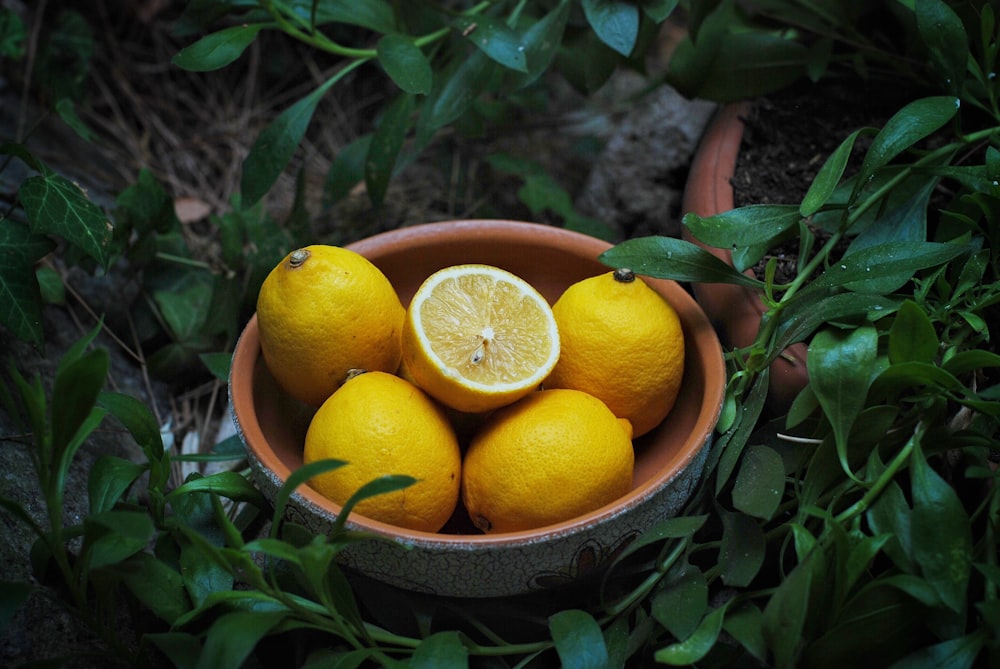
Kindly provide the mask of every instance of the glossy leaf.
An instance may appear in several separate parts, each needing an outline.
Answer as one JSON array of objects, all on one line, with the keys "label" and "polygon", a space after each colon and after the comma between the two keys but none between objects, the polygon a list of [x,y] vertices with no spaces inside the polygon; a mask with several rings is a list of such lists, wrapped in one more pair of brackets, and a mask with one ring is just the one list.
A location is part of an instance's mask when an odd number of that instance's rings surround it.
[{"label": "glossy leaf", "polygon": [[[956,244],[899,241],[881,244],[861,249],[833,264],[813,282],[813,288],[826,288],[840,286],[859,292],[873,292],[872,287],[885,292],[897,289],[919,270],[945,263],[968,251],[967,247]],[[893,284],[886,284],[883,279],[893,278]]]},{"label": "glossy leaf", "polygon": [[813,583],[822,581],[826,576],[825,559],[821,551],[813,551],[790,572],[780,583],[774,593],[768,601],[763,613],[763,635],[772,651],[774,660],[774,666],[779,669],[790,669],[796,666],[802,644],[803,633],[809,617],[810,593]]},{"label": "glossy leaf", "polygon": [[442,73],[445,78],[442,88],[428,100],[430,108],[421,122],[426,128],[424,132],[433,132],[459,119],[470,107],[475,99],[483,92],[495,70],[497,64],[482,52],[477,50],[464,59],[453,70]]},{"label": "glossy leaf", "polygon": [[723,528],[719,562],[723,569],[721,576],[724,583],[732,587],[747,587],[758,574],[764,561],[766,549],[765,537],[758,522],[744,513],[722,512],[721,517]]},{"label": "glossy leaf", "polygon": [[696,630],[684,640],[670,645],[657,651],[654,656],[655,661],[675,666],[688,666],[697,662],[706,656],[715,645],[722,629],[727,605],[713,609],[704,617]]},{"label": "glossy leaf", "polygon": [[377,47],[378,60],[388,75],[404,92],[412,94],[426,94],[430,92],[433,80],[433,72],[428,58],[412,39],[395,33],[383,36],[378,42]]},{"label": "glossy leaf", "polygon": [[281,5],[302,19],[311,23],[314,15],[316,26],[334,22],[366,28],[373,31],[385,34],[392,32],[396,27],[395,15],[391,4],[385,0],[324,0],[320,2],[313,0],[285,0]]},{"label": "glossy leaf", "polygon": [[596,34],[604,43],[623,56],[628,57],[632,52],[638,39],[639,29],[639,9],[636,4],[622,0],[582,0],[582,5],[586,19]]},{"label": "glossy leaf", "polygon": [[323,459],[301,466],[291,473],[279,490],[273,502],[274,510],[271,528],[271,538],[276,537],[282,521],[289,500],[292,494],[298,487],[314,477],[325,472],[334,470],[347,464],[345,461],[333,459]]},{"label": "glossy leaf", "polygon": [[980,630],[973,633],[951,638],[928,646],[912,653],[892,665],[888,669],[940,669],[946,667],[950,669],[970,669],[975,666],[987,638]]},{"label": "glossy leaf", "polygon": [[5,220],[0,225],[0,323],[21,340],[29,342],[40,350],[45,346],[42,324],[42,301],[38,282],[34,272],[34,266],[37,261],[52,251],[55,245],[48,237],[31,232],[27,226],[14,224]]},{"label": "glossy leaf", "polygon": [[284,111],[260,133],[244,161],[241,183],[241,192],[244,206],[250,207],[263,197],[286,167],[303,137],[320,100],[339,78],[335,75]]},{"label": "glossy leaf", "polygon": [[684,282],[729,283],[754,287],[760,287],[762,283],[739,272],[701,247],[684,240],[670,237],[651,236],[627,240],[602,253],[599,258],[602,263],[614,268],[629,267],[638,274]]},{"label": "glossy leaf", "polygon": [[112,257],[111,245],[113,228],[101,208],[92,202],[78,185],[59,175],[49,173],[42,176],[29,177],[22,182],[18,191],[18,198],[22,203],[32,231],[37,234],[53,234],[61,237],[82,251],[107,270]]},{"label": "glossy leaf", "polygon": [[859,174],[859,184],[864,186],[877,170],[886,165],[894,158],[940,128],[955,116],[959,107],[959,100],[951,96],[937,96],[919,99],[907,104],[889,119],[873,140],[867,152]]},{"label": "glossy leaf", "polygon": [[939,342],[934,326],[927,314],[913,300],[907,300],[900,306],[890,330],[888,352],[891,363],[915,361],[922,362],[932,362],[938,354]]},{"label": "glossy leaf", "polygon": [[799,214],[803,218],[811,216],[827,203],[839,185],[857,138],[864,131],[860,129],[853,132],[844,139],[826,160],[811,183],[807,192],[800,203]]},{"label": "glossy leaf", "polygon": [[215,353],[204,353],[199,356],[200,360],[216,379],[224,383],[228,382],[232,359],[232,353],[228,352],[219,352]]},{"label": "glossy leaf", "polygon": [[771,518],[781,502],[785,485],[785,476],[784,465],[780,455],[772,449],[763,445],[753,445],[745,450],[740,470],[735,480],[732,495],[735,508],[752,516],[766,520]]},{"label": "glossy leaf", "polygon": [[52,393],[52,443],[57,454],[66,449],[77,434],[84,427],[92,413],[99,394],[106,381],[111,358],[105,349],[95,349],[68,363],[61,365],[56,377]]},{"label": "glossy leaf", "polygon": [[201,606],[213,592],[232,590],[234,583],[234,578],[232,572],[221,565],[219,561],[205,554],[206,548],[201,544],[185,544],[181,549],[179,564],[185,587],[194,605]]},{"label": "glossy leaf", "polygon": [[601,628],[589,613],[578,609],[566,609],[549,616],[549,629],[562,666],[584,669],[602,669],[607,666],[608,656]]},{"label": "glossy leaf", "polygon": [[259,507],[264,507],[264,500],[262,495],[247,478],[237,472],[229,471],[224,471],[205,477],[190,479],[170,492],[167,499],[171,501],[193,493],[212,493],[236,501],[247,502]]},{"label": "glossy leaf", "polygon": [[97,402],[106,409],[122,423],[145,453],[150,460],[160,460],[163,456],[163,444],[160,429],[152,412],[148,405],[135,397],[122,393],[107,391],[101,393]]},{"label": "glossy leaf", "polygon": [[501,20],[485,15],[461,16],[455,19],[455,26],[463,37],[500,65],[518,72],[527,73],[526,47],[519,36]]},{"label": "glossy leaf", "polygon": [[912,535],[913,556],[926,580],[932,585],[946,606],[958,613],[964,609],[966,601],[966,591],[970,576],[973,545],[970,519],[955,491],[927,462],[920,445],[916,442],[911,459],[912,480],[911,493],[913,498]]},{"label": "glossy leaf", "polygon": [[204,72],[219,69],[228,65],[238,59],[249,45],[253,43],[260,31],[266,26],[262,23],[236,25],[205,36],[194,43],[180,50],[172,59],[173,64],[189,71]]},{"label": "glossy leaf", "polygon": [[759,662],[764,663],[767,657],[767,645],[762,633],[763,619],[761,610],[754,605],[748,603],[727,612],[723,625],[723,629],[736,640]]},{"label": "glossy leaf", "polygon": [[88,560],[88,565],[92,570],[119,563],[147,547],[154,534],[154,528],[151,518],[145,513],[135,511],[114,510],[96,514],[89,514],[84,521],[85,531],[85,549]]},{"label": "glossy leaf", "polygon": [[412,95],[404,93],[388,105],[370,143],[365,164],[365,181],[370,200],[377,206],[383,202],[400,151],[406,138],[406,134],[410,126],[410,115],[414,107],[414,99]]},{"label": "glossy leaf", "polygon": [[883,317],[891,315],[899,308],[900,300],[889,297],[864,293],[841,293],[824,297],[804,291],[799,295],[807,298],[790,300],[780,315],[781,321],[776,330],[775,351],[780,352],[791,344],[807,340],[815,331],[826,323],[844,320],[866,320],[874,322]]},{"label": "glossy leaf", "polygon": [[842,469],[849,474],[851,470],[847,456],[847,439],[855,420],[864,406],[878,353],[877,332],[872,326],[862,326],[852,331],[846,332],[830,329],[820,331],[813,338],[808,349],[807,361],[810,377],[810,384],[832,427]]},{"label": "glossy leaf", "polygon": [[667,539],[674,539],[691,537],[703,526],[708,518],[707,514],[693,516],[678,516],[658,521],[629,543],[616,558],[616,564],[642,548]]},{"label": "glossy leaf", "polygon": [[343,506],[341,514],[335,520],[333,532],[338,531],[343,525],[352,509],[360,502],[371,497],[390,493],[402,490],[414,484],[418,480],[413,477],[406,475],[382,475],[366,483],[351,495]]},{"label": "glossy leaf", "polygon": [[932,66],[941,76],[946,90],[956,95],[961,93],[966,73],[966,65],[970,57],[969,44],[965,28],[960,18],[950,6],[941,0],[915,0],[914,9],[918,31],[929,51]]},{"label": "glossy leaf", "polygon": [[983,369],[1000,367],[1000,356],[996,353],[982,349],[969,349],[971,350],[960,351],[942,363],[942,368],[950,374],[956,376]]},{"label": "glossy leaf", "polygon": [[468,667],[468,652],[457,631],[442,631],[434,634],[422,640],[413,653],[408,665],[413,669],[463,669]]},{"label": "glossy leaf", "polygon": [[140,552],[132,556],[121,572],[121,577],[133,596],[155,615],[168,624],[172,624],[191,609],[191,605],[185,590],[181,575],[164,562],[145,552]]},{"label": "glossy leaf", "polygon": [[571,0],[562,0],[546,15],[531,25],[522,36],[527,64],[527,73],[516,78],[516,87],[522,88],[536,81],[549,67],[559,50],[570,12]]},{"label": "glossy leaf", "polygon": [[213,622],[207,633],[202,652],[195,669],[239,669],[259,642],[276,626],[289,615],[284,611],[235,611],[221,616]]},{"label": "glossy leaf", "polygon": [[89,510],[91,514],[98,514],[112,509],[122,496],[146,470],[146,466],[111,455],[102,455],[92,465],[88,478],[88,494]]},{"label": "glossy leaf", "polygon": [[644,0],[640,3],[644,13],[655,23],[659,24],[671,15],[679,3],[679,0]]},{"label": "glossy leaf", "polygon": [[690,212],[683,217],[683,223],[699,241],[717,248],[728,248],[747,247],[769,241],[798,224],[801,217],[798,208],[793,205],[749,205],[711,216],[703,217]]},{"label": "glossy leaf", "polygon": [[332,162],[324,183],[323,192],[323,204],[328,207],[346,197],[354,187],[364,179],[365,163],[372,138],[372,134],[365,134],[349,143],[339,151]]},{"label": "glossy leaf", "polygon": [[708,608],[708,588],[705,576],[699,569],[687,564],[679,575],[665,587],[656,593],[651,602],[651,614],[670,634],[679,639],[686,639],[696,630]]}]

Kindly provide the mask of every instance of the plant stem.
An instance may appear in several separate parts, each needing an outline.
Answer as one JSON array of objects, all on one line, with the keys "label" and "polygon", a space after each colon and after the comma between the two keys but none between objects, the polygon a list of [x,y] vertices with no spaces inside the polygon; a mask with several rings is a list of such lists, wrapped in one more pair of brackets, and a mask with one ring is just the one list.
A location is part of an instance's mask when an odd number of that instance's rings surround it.
[{"label": "plant stem", "polygon": [[898,472],[902,469],[909,458],[916,442],[922,437],[924,429],[922,424],[918,424],[912,436],[897,454],[874,483],[866,492],[862,498],[836,516],[834,520],[840,523],[845,523],[865,512],[895,477]]}]

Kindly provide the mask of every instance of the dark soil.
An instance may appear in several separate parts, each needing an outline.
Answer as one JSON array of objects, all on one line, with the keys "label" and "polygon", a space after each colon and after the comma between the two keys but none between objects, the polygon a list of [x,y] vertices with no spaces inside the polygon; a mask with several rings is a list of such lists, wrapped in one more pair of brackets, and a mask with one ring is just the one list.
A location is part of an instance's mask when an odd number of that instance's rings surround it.
[{"label": "dark soil", "polygon": [[[818,84],[807,82],[757,99],[744,121],[745,131],[733,178],[734,202],[737,207],[752,204],[796,204],[800,202],[825,160],[850,133],[861,127],[880,127],[905,101],[905,92],[886,85],[866,85],[862,82],[830,79]],[[782,246],[777,246],[754,269],[763,280],[763,268],[772,256],[778,260],[775,282],[785,283],[794,278],[797,262],[797,238]],[[857,140],[848,171],[860,164],[871,137],[861,136]],[[813,230],[822,242],[823,231]]]}]

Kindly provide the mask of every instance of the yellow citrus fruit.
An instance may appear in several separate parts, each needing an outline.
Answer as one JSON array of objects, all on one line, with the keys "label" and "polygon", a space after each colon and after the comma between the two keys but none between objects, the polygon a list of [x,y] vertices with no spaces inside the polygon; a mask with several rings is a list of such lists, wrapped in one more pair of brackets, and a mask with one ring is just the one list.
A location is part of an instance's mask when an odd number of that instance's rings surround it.
[{"label": "yellow citrus fruit", "polygon": [[257,304],[257,316],[262,354],[269,370],[283,389],[292,397],[317,407],[341,385],[350,369],[395,372],[401,359],[400,336],[405,310],[393,286],[377,267],[358,253],[337,246],[313,245],[291,252],[267,276],[260,289]]},{"label": "yellow citrus fruit", "polygon": [[511,403],[537,389],[559,358],[559,335],[550,305],[531,285],[513,273],[488,265],[467,264],[449,267],[435,272],[418,288],[407,310],[402,339],[403,362],[417,385],[449,407],[463,412],[480,413]]},{"label": "yellow citrus fruit", "polygon": [[627,268],[581,280],[567,288],[552,307],[560,332],[562,353],[559,361],[545,382],[545,388],[572,388],[587,392],[602,400],[618,416],[630,420],[636,438],[648,432],[661,422],[673,407],[681,385],[684,369],[684,337],[681,324],[675,310],[664,298]]},{"label": "yellow citrus fruit", "polygon": [[453,430],[442,409],[417,387],[394,375],[382,372],[366,372],[351,377],[316,411],[307,430],[303,458],[305,464],[328,458],[343,460],[348,464],[311,478],[310,485],[327,498],[342,506],[363,485],[384,475],[408,475],[418,481],[404,489],[364,499],[352,511],[363,516],[400,527],[429,532],[439,531],[453,513],[458,502],[461,473],[461,453]]},{"label": "yellow citrus fruit", "polygon": [[566,389],[540,390],[509,406],[498,409],[472,440],[463,463],[462,499],[474,524],[485,532],[498,533],[532,529],[568,520],[597,509],[623,496],[631,489],[634,463],[630,426],[627,420],[617,418],[601,401],[584,392]]}]

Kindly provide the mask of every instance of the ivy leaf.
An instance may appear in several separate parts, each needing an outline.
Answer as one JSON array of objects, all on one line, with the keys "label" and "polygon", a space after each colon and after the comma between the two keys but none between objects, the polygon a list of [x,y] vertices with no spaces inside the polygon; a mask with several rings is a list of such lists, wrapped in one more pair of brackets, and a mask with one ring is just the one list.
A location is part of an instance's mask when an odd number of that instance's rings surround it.
[{"label": "ivy leaf", "polygon": [[735,480],[732,495],[735,508],[757,518],[768,520],[773,516],[781,501],[785,485],[785,473],[782,458],[775,450],[763,445],[754,445],[745,451],[740,469]]},{"label": "ivy leaf", "polygon": [[582,0],[582,5],[586,19],[599,38],[606,44],[624,57],[628,57],[632,52],[638,39],[639,27],[639,9],[636,4],[619,0]]},{"label": "ivy leaf", "polygon": [[462,643],[458,632],[452,631],[444,631],[433,634],[421,641],[413,653],[408,666],[414,669],[465,669],[468,665],[468,650]]},{"label": "ivy leaf", "polygon": [[549,627],[556,650],[561,662],[562,666],[583,669],[603,669],[608,664],[608,654],[601,628],[593,617],[587,612],[577,609],[567,609],[552,615],[549,619]]},{"label": "ivy leaf", "polygon": [[926,313],[913,300],[907,300],[900,307],[893,322],[889,336],[888,353],[890,363],[909,362],[932,362],[937,356],[940,344],[932,322]]},{"label": "ivy leaf", "polygon": [[34,264],[54,249],[55,245],[48,237],[31,232],[27,226],[16,224],[0,217],[0,323],[7,327],[15,336],[34,345],[39,350],[43,349],[45,343],[42,325],[42,303],[39,285],[34,270]]},{"label": "ivy leaf", "polygon": [[763,283],[739,272],[706,250],[685,240],[669,237],[651,236],[630,239],[622,242],[602,253],[598,258],[602,263],[615,268],[627,267],[642,275],[685,282],[729,283],[753,287],[761,287]]},{"label": "ivy leaf", "polygon": [[247,47],[255,40],[258,34],[267,24],[261,23],[232,26],[208,35],[179,51],[172,59],[173,64],[183,69],[196,72],[205,72],[219,69],[230,64],[239,58]]},{"label": "ivy leaf", "polygon": [[712,216],[703,217],[693,213],[685,214],[682,221],[694,237],[706,244],[718,248],[728,248],[747,247],[770,241],[798,223],[801,217],[798,206],[793,205],[766,205],[762,204],[745,206]]},{"label": "ivy leaf", "polygon": [[243,204],[248,207],[258,202],[270,188],[287,165],[303,137],[320,100],[340,77],[335,75],[284,111],[261,132],[244,161],[241,188]]},{"label": "ivy leaf", "polygon": [[810,384],[833,430],[838,456],[844,472],[853,477],[847,456],[847,440],[855,420],[865,404],[878,352],[876,329],[871,326],[862,326],[852,331],[846,332],[830,329],[820,331],[813,338],[807,351],[807,361],[810,377]]},{"label": "ivy leaf", "polygon": [[423,51],[415,44],[413,39],[396,33],[383,36],[378,42],[376,51],[379,62],[393,81],[404,91],[411,94],[428,94],[432,88],[433,74],[430,63]]},{"label": "ivy leaf", "polygon": [[526,47],[519,36],[502,21],[485,15],[472,16],[461,16],[455,19],[455,28],[470,42],[493,60],[507,68],[522,73],[528,73],[527,64]]},{"label": "ivy leaf", "polygon": [[914,9],[918,31],[929,51],[931,63],[941,76],[946,89],[956,95],[961,92],[967,69],[967,63],[970,57],[968,37],[961,19],[950,6],[940,0],[915,0]]},{"label": "ivy leaf", "polygon": [[952,96],[935,96],[916,100],[907,104],[889,119],[875,137],[865,156],[857,181],[858,188],[865,186],[878,169],[886,165],[899,154],[942,127],[946,123],[956,114],[960,104],[959,99]]},{"label": "ivy leaf", "polygon": [[44,175],[29,177],[22,182],[18,192],[18,197],[23,205],[32,231],[37,234],[56,234],[72,244],[93,259],[106,270],[111,260],[112,226],[100,208],[92,202],[78,185],[57,174],[48,173]]},{"label": "ivy leaf", "polygon": [[404,142],[410,122],[410,115],[414,107],[414,99],[412,95],[404,93],[389,105],[385,110],[381,121],[370,142],[365,165],[365,182],[371,202],[377,206],[383,202],[398,156]]},{"label": "ivy leaf", "polygon": [[970,519],[955,491],[927,462],[918,441],[914,445],[911,459],[913,508],[911,534],[913,556],[925,579],[930,583],[946,606],[958,613],[965,609],[967,585],[970,577],[973,545]]}]

